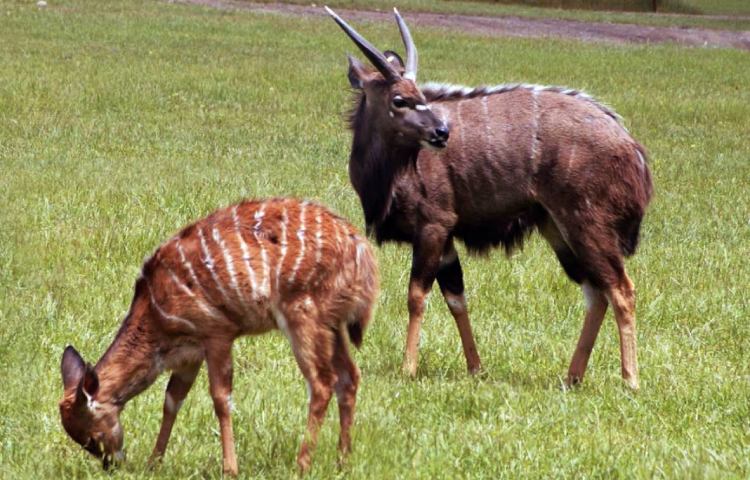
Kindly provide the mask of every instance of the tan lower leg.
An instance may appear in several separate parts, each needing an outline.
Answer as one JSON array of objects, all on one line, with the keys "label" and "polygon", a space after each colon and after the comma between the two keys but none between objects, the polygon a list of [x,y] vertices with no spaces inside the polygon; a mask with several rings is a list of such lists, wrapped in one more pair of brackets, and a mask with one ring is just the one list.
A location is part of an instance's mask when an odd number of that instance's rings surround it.
[{"label": "tan lower leg", "polygon": [[349,355],[348,347],[339,334],[336,339],[336,350],[334,354],[334,365],[337,375],[337,381],[334,388],[336,393],[339,410],[340,424],[339,450],[342,462],[351,449],[350,429],[354,419],[357,392],[360,379],[360,373],[358,368]]},{"label": "tan lower leg", "polygon": [[[223,470],[226,475],[237,476],[238,472],[238,467],[234,443],[232,424],[230,415],[228,413],[219,419],[223,456]],[[227,410],[229,410],[228,400],[227,403]]]},{"label": "tan lower leg", "polygon": [[174,372],[171,377],[165,395],[165,400],[163,408],[163,418],[156,444],[150,458],[149,462],[153,463],[164,455],[175,420],[183,401],[189,392],[193,384],[200,367],[200,363],[183,371],[179,372]]},{"label": "tan lower leg", "polygon": [[607,301],[603,294],[586,283],[582,287],[586,301],[587,307],[584,323],[568,372],[568,376],[566,382],[569,386],[579,383],[583,380],[587,365],[607,309]]},{"label": "tan lower leg", "polygon": [[310,469],[311,461],[311,453],[314,449],[316,445],[319,430],[325,416],[328,404],[332,395],[332,388],[326,385],[318,380],[314,380],[311,384],[311,393],[306,434],[301,446],[297,459],[298,466],[303,473]]},{"label": "tan lower leg", "polygon": [[223,457],[223,469],[225,474],[233,476],[238,475],[238,469],[234,443],[231,415],[232,367],[231,342],[207,342],[205,348],[210,391],[213,400],[215,412],[219,420]]},{"label": "tan lower leg", "polygon": [[409,312],[409,323],[407,333],[407,339],[403,369],[404,373],[412,377],[416,376],[418,360],[418,352],[420,337],[421,325],[423,320],[424,306],[424,302],[428,292],[426,292],[415,282],[411,282],[409,290],[408,306]]},{"label": "tan lower leg", "polygon": [[628,386],[634,389],[639,388],[638,375],[637,352],[636,325],[635,316],[635,294],[632,283],[626,274],[619,287],[610,290],[609,296],[614,310],[620,338],[621,364],[622,376]]}]

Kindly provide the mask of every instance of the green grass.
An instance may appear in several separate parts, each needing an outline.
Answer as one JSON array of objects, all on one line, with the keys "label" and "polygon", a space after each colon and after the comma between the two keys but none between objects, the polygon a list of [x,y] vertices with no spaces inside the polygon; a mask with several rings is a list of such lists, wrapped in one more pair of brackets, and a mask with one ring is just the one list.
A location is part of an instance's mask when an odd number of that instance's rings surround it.
[{"label": "green grass", "polygon": [[[437,294],[429,301],[417,380],[408,381],[399,374],[406,324],[406,290],[410,252],[394,245],[376,249],[382,269],[382,291],[375,320],[356,359],[364,372],[351,459],[343,471],[336,470],[337,414],[330,408],[310,478],[592,477],[747,478],[750,474],[750,324],[749,267],[750,102],[748,54],[740,51],[584,44],[549,40],[486,39],[420,28],[421,78],[470,84],[525,81],[581,87],[617,108],[636,137],[649,147],[657,194],[644,224],[641,250],[627,265],[637,286],[642,391],[634,395],[620,384],[616,328],[608,313],[584,387],[566,394],[558,389],[582,323],[583,307],[579,288],[566,280],[551,251],[537,237],[509,261],[498,252],[486,259],[464,258],[468,299],[485,374],[467,379],[455,326]],[[57,402],[61,394],[59,362],[65,344],[73,343],[88,361],[96,361],[111,341],[128,306],[142,259],[179,227],[221,206],[246,196],[297,195],[321,201],[361,226],[361,209],[346,176],[350,136],[341,118],[349,103],[344,53],[355,49],[330,20],[225,12],[157,2],[87,2],[72,0],[40,11],[28,2],[3,3],[0,10],[0,258],[0,478],[217,478],[222,470],[217,426],[203,373],[180,414],[164,464],[153,473],[144,467],[159,425],[165,376],[122,413],[129,463],[109,476],[65,436],[58,419]],[[306,391],[285,339],[277,334],[239,340],[235,347],[235,430],[241,473],[248,478],[288,478],[295,475],[294,460],[306,417]],[[380,45],[400,45],[393,25],[367,24],[361,31]]]},{"label": "green grass", "polygon": [[491,3],[514,4],[552,8],[627,11],[653,12],[656,1],[656,12],[669,13],[706,14],[742,14],[746,15],[750,14],[750,6],[745,0],[484,0]]},{"label": "green grass", "polygon": [[678,13],[685,9],[687,12],[713,15],[750,15],[750,4],[744,0],[663,0],[660,4],[660,10],[663,4],[664,11],[674,11]]},{"label": "green grass", "polygon": [[[554,18],[558,19],[631,24],[665,27],[722,29],[729,30],[750,30],[750,4],[742,3],[734,9],[730,0],[718,5],[725,5],[725,9],[706,9],[705,13],[722,13],[734,16],[716,17],[696,15],[667,15],[660,13],[653,13],[618,11],[605,11],[553,8],[527,5],[477,1],[435,0],[400,0],[397,5],[402,12],[412,11],[461,14],[485,16],[515,16],[542,19]],[[391,0],[328,0],[324,3],[332,7],[390,11],[395,3]],[[284,0],[283,3],[310,5],[310,0]],[[691,0],[697,6],[709,3],[705,0]],[[274,2],[274,0],[257,0],[262,1]],[[738,3],[743,0],[733,0]]]}]

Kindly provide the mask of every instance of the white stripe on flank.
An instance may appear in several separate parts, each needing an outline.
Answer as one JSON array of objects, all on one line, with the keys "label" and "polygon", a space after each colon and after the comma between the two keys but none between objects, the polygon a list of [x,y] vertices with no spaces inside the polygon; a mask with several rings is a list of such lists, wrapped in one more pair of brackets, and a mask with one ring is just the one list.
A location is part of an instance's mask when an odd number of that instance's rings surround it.
[{"label": "white stripe on flank", "polygon": [[288,281],[291,285],[294,282],[297,272],[304,258],[305,252],[305,237],[306,233],[305,222],[305,215],[308,202],[302,202],[300,208],[300,214],[299,227],[297,231],[297,236],[300,242],[299,252],[292,267],[292,271],[289,277]]},{"label": "white stripe on flank", "polygon": [[436,104],[435,106],[435,110],[437,110],[438,117],[442,120],[445,125],[449,125],[448,124],[450,120],[450,112],[445,106]]},{"label": "white stripe on flank", "polygon": [[187,259],[179,239],[176,238],[175,241],[176,247],[178,251],[182,265],[188,272],[194,284],[198,286],[204,293],[207,297],[207,293],[200,283],[195,273],[192,265]]},{"label": "white stripe on flank", "polygon": [[153,292],[151,288],[150,282],[147,280],[146,282],[149,293],[150,301],[160,315],[166,319],[174,322],[180,324],[184,325],[192,331],[196,331],[197,330],[194,324],[190,321],[178,316],[170,314],[163,310],[160,306],[156,301],[154,297]]},{"label": "white stripe on flank", "polygon": [[362,258],[366,252],[366,245],[359,236],[355,235],[354,238],[356,243],[356,247],[355,264],[358,268],[361,264]]},{"label": "white stripe on flank", "polygon": [[491,147],[492,133],[488,105],[487,98],[486,96],[481,98],[481,101],[484,115],[485,127],[485,150],[486,158],[489,162],[492,158],[492,151]]},{"label": "white stripe on flank", "polygon": [[264,201],[255,213],[254,216],[256,222],[253,228],[254,237],[258,242],[261,255],[263,279],[260,288],[259,293],[261,297],[269,297],[270,293],[270,266],[268,260],[268,256],[262,239],[259,234],[261,231],[261,226],[265,213],[266,204]]},{"label": "white stripe on flank", "polygon": [[[278,307],[277,305],[273,304],[271,306],[271,310],[275,320],[278,327],[286,337],[291,339],[289,335],[288,324],[287,320],[282,311]],[[294,348],[294,344],[292,344],[293,350]]]},{"label": "white stripe on flank", "polygon": [[178,287],[178,288],[195,301],[199,308],[207,315],[215,319],[221,319],[224,317],[212,307],[204,302],[201,298],[197,297],[193,291],[189,288],[180,280],[172,269],[166,266],[166,268],[172,280]]},{"label": "white stripe on flank", "polygon": [[281,228],[280,251],[280,255],[278,263],[276,269],[276,287],[277,293],[279,289],[281,272],[283,264],[287,251],[287,225],[288,219],[286,207],[284,206],[282,209],[282,218],[280,226]]},{"label": "white stripe on flank", "polygon": [[240,223],[237,211],[237,204],[232,209],[232,216],[235,228],[235,233],[240,243],[240,247],[242,252],[242,258],[250,281],[252,292],[253,299],[257,299],[258,292],[257,291],[257,281],[255,273],[250,264],[250,255],[248,247],[241,233]]},{"label": "white stripe on flank", "polygon": [[220,233],[217,227],[214,227],[212,231],[213,238],[214,240],[221,250],[226,266],[227,271],[229,275],[229,279],[230,285],[234,291],[238,301],[246,311],[248,307],[244,300],[244,297],[239,287],[236,276],[233,259],[231,253],[227,247],[226,243]]},{"label": "white stripe on flank", "polygon": [[215,283],[217,288],[227,304],[230,304],[231,302],[226,292],[222,286],[220,280],[217,275],[214,268],[215,264],[208,247],[202,227],[198,231],[203,256],[202,260],[209,272]]},{"label": "white stripe on flank", "polygon": [[645,169],[646,165],[646,163],[643,155],[640,150],[636,148],[636,152],[640,161],[639,167],[641,170],[642,171]]},{"label": "white stripe on flank", "polygon": [[315,255],[315,262],[313,266],[310,270],[305,281],[308,285],[313,276],[317,271],[321,261],[322,257],[322,220],[321,209],[317,208],[315,219],[316,228],[315,237],[316,252]]},{"label": "white stripe on flank", "polygon": [[342,245],[342,241],[338,222],[336,219],[333,219],[332,224],[332,228],[334,229],[335,235],[336,247],[341,249]]},{"label": "white stripe on flank", "polygon": [[535,90],[532,93],[532,133],[530,149],[531,161],[535,161],[538,157],[538,101],[537,97],[539,92]]},{"label": "white stripe on flank", "polygon": [[458,149],[460,153],[461,161],[465,164],[466,159],[464,131],[464,126],[461,115],[461,108],[463,101],[458,101],[456,105],[456,125],[455,125],[458,130],[459,136],[459,142]]}]

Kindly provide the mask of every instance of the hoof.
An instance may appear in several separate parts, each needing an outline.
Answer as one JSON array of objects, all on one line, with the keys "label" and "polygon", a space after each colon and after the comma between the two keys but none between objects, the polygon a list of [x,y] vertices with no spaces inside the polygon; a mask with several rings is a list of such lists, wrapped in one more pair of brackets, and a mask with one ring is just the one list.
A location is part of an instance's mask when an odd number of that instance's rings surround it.
[{"label": "hoof", "polygon": [[158,453],[152,453],[147,462],[147,469],[149,470],[153,470],[157,468],[161,465],[163,457],[163,455]]},{"label": "hoof", "polygon": [[572,374],[568,374],[568,375],[560,388],[564,391],[572,390],[581,386],[583,381],[582,376]]},{"label": "hoof", "polygon": [[625,378],[623,380],[626,386],[631,390],[635,392],[639,390],[639,383],[637,379],[633,378]]},{"label": "hoof", "polygon": [[417,371],[417,367],[415,363],[409,362],[408,361],[403,363],[402,370],[403,374],[408,377],[412,379],[414,379],[416,376]]},{"label": "hoof", "polygon": [[299,454],[297,458],[297,463],[299,470],[300,474],[304,475],[310,470],[311,464],[311,457],[309,451],[303,447]]},{"label": "hoof", "polygon": [[233,477],[237,477],[238,475],[238,469],[236,466],[232,466],[224,465],[223,472],[224,476]]}]

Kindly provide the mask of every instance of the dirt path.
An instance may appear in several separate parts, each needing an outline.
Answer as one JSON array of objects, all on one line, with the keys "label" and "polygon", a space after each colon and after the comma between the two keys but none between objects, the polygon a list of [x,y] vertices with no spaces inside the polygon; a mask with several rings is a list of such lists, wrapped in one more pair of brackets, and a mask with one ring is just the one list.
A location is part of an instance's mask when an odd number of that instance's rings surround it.
[{"label": "dirt path", "polygon": [[[750,50],[750,31],[735,31],[688,28],[643,26],[631,24],[598,23],[551,19],[534,19],[510,16],[496,17],[430,13],[409,12],[407,18],[410,25],[434,26],[458,30],[475,34],[494,36],[571,38],[586,41],[600,41],[620,43],[660,43],[671,42],[689,46],[734,48]],[[306,6],[274,3],[253,3],[235,0],[176,0],[180,3],[198,4],[216,8],[297,15],[314,16],[325,16],[322,6]],[[343,9],[336,8],[337,12],[347,19],[356,22],[364,20],[389,22],[393,21],[391,12],[383,12]]]}]

